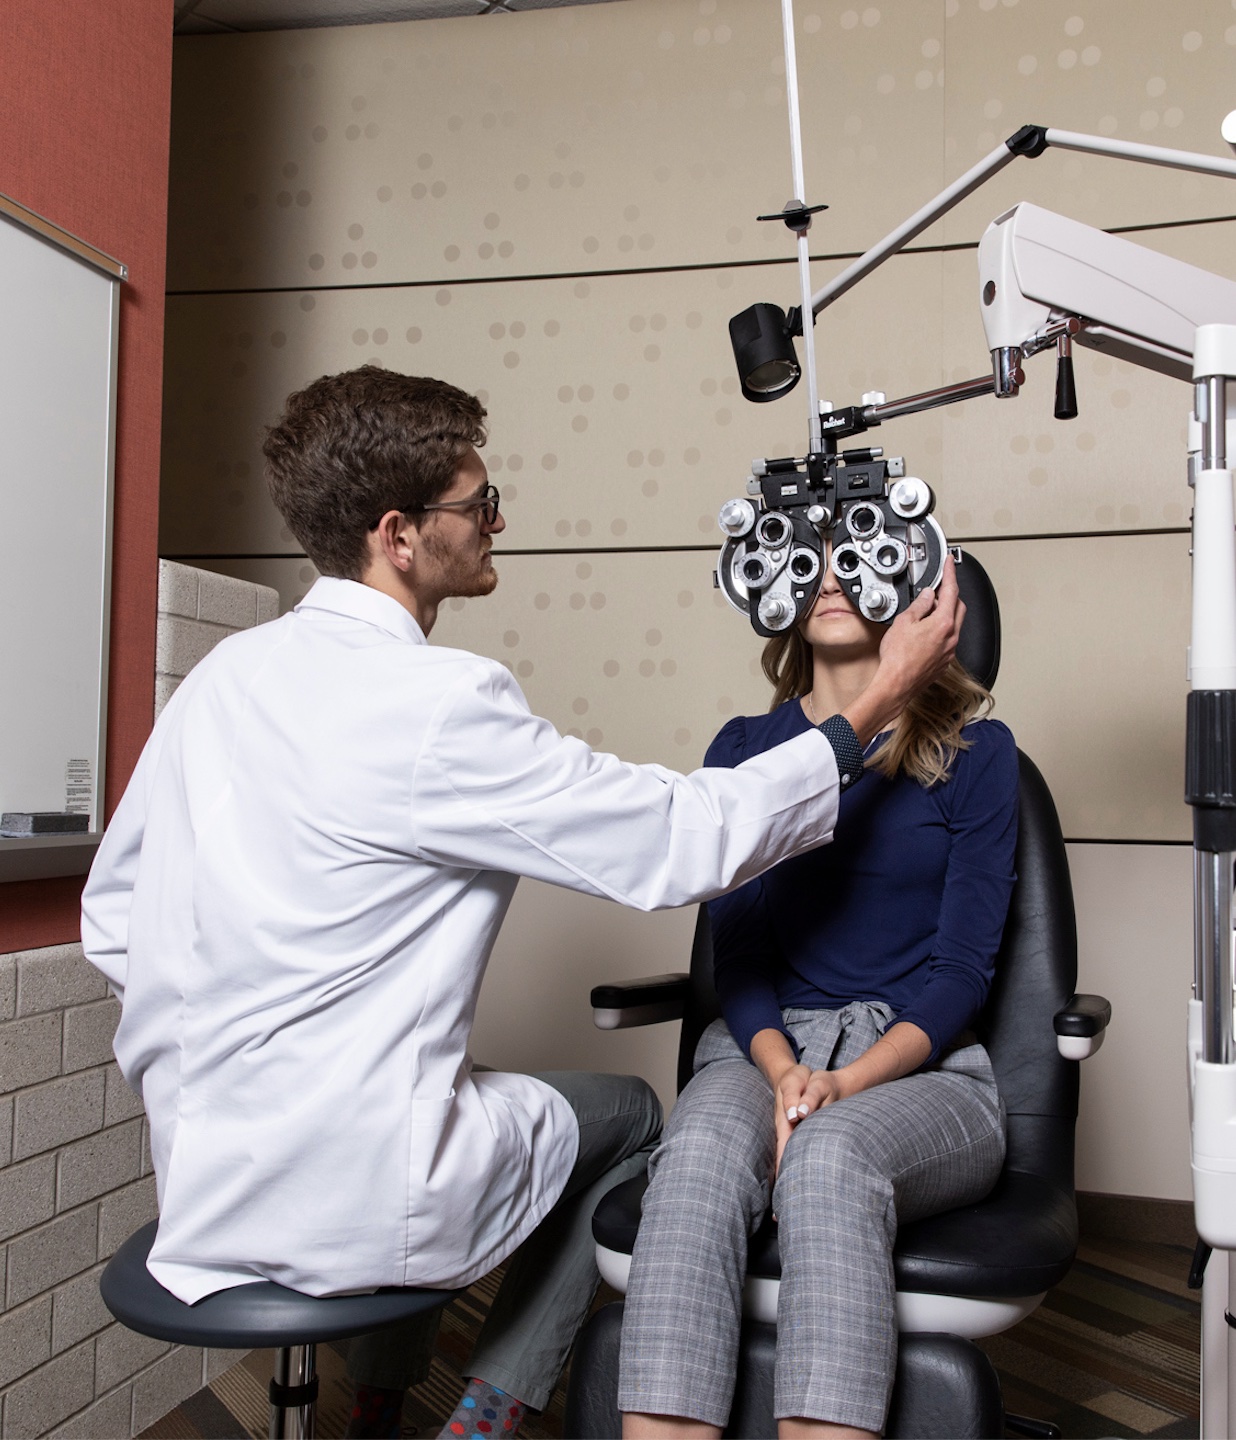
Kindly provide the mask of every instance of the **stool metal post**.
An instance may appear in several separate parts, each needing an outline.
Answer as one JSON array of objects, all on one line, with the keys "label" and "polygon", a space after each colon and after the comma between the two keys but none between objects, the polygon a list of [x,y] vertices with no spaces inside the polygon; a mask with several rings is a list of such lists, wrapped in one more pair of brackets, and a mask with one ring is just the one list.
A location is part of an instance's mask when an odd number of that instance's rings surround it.
[{"label": "stool metal post", "polygon": [[315,1435],[318,1380],[316,1373],[316,1344],[280,1347],[276,1352],[273,1377],[270,1383],[270,1440],[312,1440]]}]

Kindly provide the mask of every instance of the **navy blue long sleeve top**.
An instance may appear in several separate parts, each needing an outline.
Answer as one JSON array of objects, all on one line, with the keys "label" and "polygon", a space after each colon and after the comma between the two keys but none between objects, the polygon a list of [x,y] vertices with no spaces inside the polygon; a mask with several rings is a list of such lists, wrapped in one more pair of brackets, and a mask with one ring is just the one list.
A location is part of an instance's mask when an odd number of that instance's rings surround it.
[{"label": "navy blue long sleeve top", "polygon": [[[1013,883],[1017,816],[1018,769],[1014,737],[1000,721],[979,720],[964,728],[969,748],[958,753],[948,781],[926,788],[902,774],[891,780],[870,769],[841,795],[833,842],[781,864],[709,905],[714,947],[716,984],[724,1017],[736,1041],[749,1054],[753,1036],[766,1027],[784,1032],[782,1007],[838,1008],[854,1000],[885,1001],[899,1021],[914,1022],[930,1037],[933,1059],[974,1020],[988,993]],[[722,729],[708,750],[705,765],[732,767],[810,728],[799,701],[791,700],[765,716],[735,718]]]}]

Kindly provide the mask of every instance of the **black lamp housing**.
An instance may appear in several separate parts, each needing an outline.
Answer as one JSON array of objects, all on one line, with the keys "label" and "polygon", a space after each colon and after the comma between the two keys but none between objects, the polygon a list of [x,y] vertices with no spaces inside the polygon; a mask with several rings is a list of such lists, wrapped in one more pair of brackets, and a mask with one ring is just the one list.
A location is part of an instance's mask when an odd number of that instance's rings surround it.
[{"label": "black lamp housing", "polygon": [[757,303],[729,320],[729,330],[742,392],[745,398],[756,403],[768,402],[787,394],[799,380],[801,372],[793,341],[793,329],[790,321],[780,307],[770,303]]}]

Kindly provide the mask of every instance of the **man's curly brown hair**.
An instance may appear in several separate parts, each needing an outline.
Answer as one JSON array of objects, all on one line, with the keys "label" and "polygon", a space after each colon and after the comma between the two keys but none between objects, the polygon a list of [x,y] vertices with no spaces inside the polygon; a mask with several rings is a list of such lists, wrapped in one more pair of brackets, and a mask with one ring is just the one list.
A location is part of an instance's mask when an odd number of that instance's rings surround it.
[{"label": "man's curly brown hair", "polygon": [[266,478],[273,501],[311,561],[323,575],[356,580],[362,578],[368,558],[367,533],[375,520],[394,508],[409,512],[436,501],[450,486],[467,449],[485,444],[485,409],[477,398],[439,379],[409,376],[371,365],[321,378],[289,397],[282,418],[268,429],[263,446]]}]

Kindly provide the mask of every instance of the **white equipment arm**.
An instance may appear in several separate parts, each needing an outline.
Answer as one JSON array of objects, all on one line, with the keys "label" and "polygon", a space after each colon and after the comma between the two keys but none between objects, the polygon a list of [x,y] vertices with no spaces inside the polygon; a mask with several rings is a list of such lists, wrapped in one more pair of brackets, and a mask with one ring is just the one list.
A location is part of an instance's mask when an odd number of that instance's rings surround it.
[{"label": "white equipment arm", "polygon": [[[989,349],[1000,371],[999,353],[1018,350],[1018,359],[1050,344],[1061,320],[1078,316],[1084,324],[1072,337],[1074,342],[1191,384],[1196,330],[1201,324],[1236,324],[1236,282],[1024,202],[996,218],[985,231],[978,252],[980,307]],[[1008,356],[1003,368],[1016,367]]]}]

